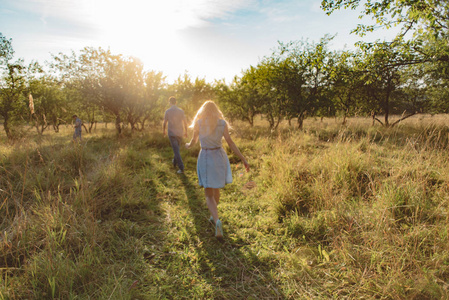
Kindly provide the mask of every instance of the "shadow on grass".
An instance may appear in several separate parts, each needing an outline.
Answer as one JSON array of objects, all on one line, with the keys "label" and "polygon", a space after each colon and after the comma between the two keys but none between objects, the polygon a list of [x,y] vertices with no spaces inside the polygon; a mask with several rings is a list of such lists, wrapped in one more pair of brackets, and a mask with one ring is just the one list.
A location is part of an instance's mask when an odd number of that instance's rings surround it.
[{"label": "shadow on grass", "polygon": [[[205,201],[205,197],[202,189],[199,191],[197,187],[197,182],[193,183],[187,176],[181,176],[180,179],[183,185],[188,200],[188,204],[193,217],[196,234],[200,235],[201,244],[196,250],[198,254],[201,265],[201,272],[204,280],[214,287],[214,299],[249,298],[254,297],[258,298],[281,299],[286,297],[277,289],[277,284],[272,276],[272,268],[268,263],[260,260],[256,254],[250,251],[245,246],[245,242],[241,240],[232,240],[226,236],[231,233],[231,226],[227,227],[225,223],[224,237],[223,241],[217,240],[214,236],[215,231],[213,226],[209,221],[209,213]],[[241,247],[245,247],[243,251]]]},{"label": "shadow on grass", "polygon": [[[9,273],[2,273],[0,281],[11,278],[20,284],[12,284],[7,287],[0,284],[0,299],[3,291],[19,298],[29,298],[30,291],[38,298],[48,298],[48,278],[56,274],[54,294],[62,298],[101,298],[105,295],[112,296],[116,299],[124,299],[118,293],[136,296],[137,291],[128,288],[146,274],[145,268],[154,258],[159,249],[150,249],[151,245],[163,244],[166,230],[161,230],[163,223],[163,212],[157,197],[157,188],[150,170],[155,169],[154,162],[147,158],[148,151],[141,151],[139,142],[127,141],[100,137],[85,139],[81,144],[72,144],[70,138],[63,138],[13,151],[1,161],[0,169],[9,171],[0,181],[0,188],[9,193],[8,201],[0,201],[0,228],[15,238],[8,240],[0,235],[0,267]],[[33,215],[28,221],[18,217]],[[31,261],[32,268],[24,264]]]}]

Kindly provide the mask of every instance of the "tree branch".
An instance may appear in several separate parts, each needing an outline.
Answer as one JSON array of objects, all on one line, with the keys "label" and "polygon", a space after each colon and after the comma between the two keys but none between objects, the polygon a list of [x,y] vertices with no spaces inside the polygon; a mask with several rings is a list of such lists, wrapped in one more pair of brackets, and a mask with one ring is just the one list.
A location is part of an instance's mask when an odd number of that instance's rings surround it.
[{"label": "tree branch", "polygon": [[391,124],[389,125],[392,127],[399,123],[400,122],[418,113],[416,112],[414,112],[409,114],[405,116],[404,116],[398,120],[394,122]]}]

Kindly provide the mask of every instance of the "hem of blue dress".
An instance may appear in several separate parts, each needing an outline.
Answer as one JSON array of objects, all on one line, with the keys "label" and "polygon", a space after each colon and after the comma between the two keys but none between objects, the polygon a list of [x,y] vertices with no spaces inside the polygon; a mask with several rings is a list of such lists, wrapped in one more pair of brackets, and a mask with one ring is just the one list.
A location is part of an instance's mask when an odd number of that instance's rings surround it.
[{"label": "hem of blue dress", "polygon": [[199,181],[199,186],[203,187],[204,188],[224,188],[227,184],[231,184],[232,182],[232,181],[230,182],[226,182],[225,185],[216,187],[214,186],[205,186],[200,182]]}]

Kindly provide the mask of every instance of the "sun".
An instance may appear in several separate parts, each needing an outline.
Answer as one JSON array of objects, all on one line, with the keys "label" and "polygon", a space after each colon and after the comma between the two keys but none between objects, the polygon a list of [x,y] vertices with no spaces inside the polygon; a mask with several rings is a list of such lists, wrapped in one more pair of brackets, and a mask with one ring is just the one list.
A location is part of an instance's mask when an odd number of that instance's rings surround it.
[{"label": "sun", "polygon": [[[195,16],[194,11],[185,6],[184,1],[174,0],[154,1],[132,0],[97,0],[90,3],[89,8],[92,21],[98,30],[98,38],[102,40],[102,44],[106,44],[110,46],[112,50],[116,49],[128,55],[135,56],[144,60],[153,60],[155,63],[163,61],[170,61],[170,57],[174,58],[182,47],[180,37],[182,30],[192,26],[197,26],[199,21]],[[176,60],[171,60],[174,64]]]},{"label": "sun", "polygon": [[95,13],[93,15],[94,21],[102,33],[112,37],[131,40],[149,37],[164,38],[172,34],[178,28],[183,25],[175,19],[173,8],[164,1],[159,2],[131,0],[124,1],[96,0],[93,5]]}]

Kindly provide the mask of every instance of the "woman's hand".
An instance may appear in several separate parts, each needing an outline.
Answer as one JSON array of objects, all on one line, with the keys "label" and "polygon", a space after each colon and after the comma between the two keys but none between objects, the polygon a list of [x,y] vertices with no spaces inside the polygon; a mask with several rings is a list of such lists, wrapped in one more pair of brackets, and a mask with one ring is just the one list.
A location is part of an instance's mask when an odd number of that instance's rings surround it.
[{"label": "woman's hand", "polygon": [[199,136],[199,131],[198,126],[195,126],[194,128],[192,140],[191,138],[190,142],[185,144],[185,148],[188,149],[192,146],[196,144],[198,140]]},{"label": "woman's hand", "polygon": [[250,168],[249,164],[246,160],[245,158],[243,161],[244,167],[245,165],[246,172],[249,172]]}]

